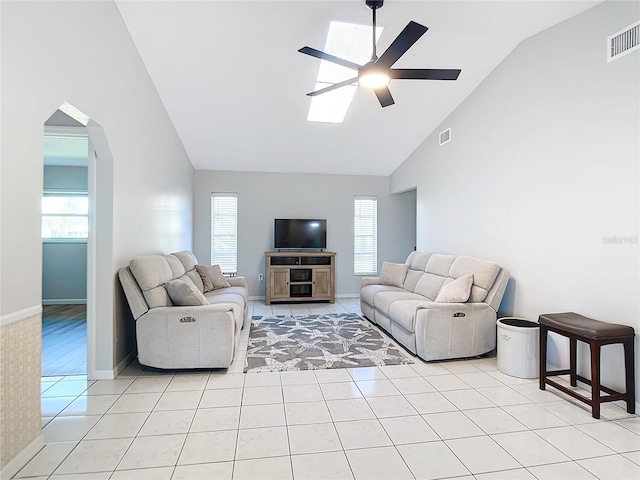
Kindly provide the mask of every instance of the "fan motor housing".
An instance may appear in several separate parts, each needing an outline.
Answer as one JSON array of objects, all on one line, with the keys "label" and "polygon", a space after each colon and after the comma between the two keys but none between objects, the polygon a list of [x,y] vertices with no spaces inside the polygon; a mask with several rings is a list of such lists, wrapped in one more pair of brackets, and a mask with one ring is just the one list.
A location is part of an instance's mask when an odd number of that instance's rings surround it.
[{"label": "fan motor housing", "polygon": [[366,0],[365,2],[368,7],[372,9],[377,9],[382,7],[384,2],[383,0]]}]

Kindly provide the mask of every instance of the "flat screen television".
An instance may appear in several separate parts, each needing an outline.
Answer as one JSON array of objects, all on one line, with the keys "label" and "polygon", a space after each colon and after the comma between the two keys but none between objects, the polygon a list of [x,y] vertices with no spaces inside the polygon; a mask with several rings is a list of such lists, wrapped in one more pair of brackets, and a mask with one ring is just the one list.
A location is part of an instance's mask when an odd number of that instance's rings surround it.
[{"label": "flat screen television", "polygon": [[274,219],[274,249],[308,249],[313,250],[326,249],[326,219]]}]

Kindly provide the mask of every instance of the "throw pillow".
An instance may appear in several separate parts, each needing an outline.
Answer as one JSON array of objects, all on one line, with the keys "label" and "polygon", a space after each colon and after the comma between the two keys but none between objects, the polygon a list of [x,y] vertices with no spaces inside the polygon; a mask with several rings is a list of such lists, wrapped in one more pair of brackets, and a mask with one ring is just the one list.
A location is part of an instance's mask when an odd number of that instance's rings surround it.
[{"label": "throw pillow", "polygon": [[463,303],[468,301],[471,292],[471,288],[473,284],[473,274],[467,274],[449,283],[442,288],[438,294],[435,300],[436,303]]},{"label": "throw pillow", "polygon": [[213,290],[230,286],[223,274],[219,265],[212,265],[206,266],[200,265],[196,265],[196,268],[202,279],[204,288],[204,292],[212,291]]},{"label": "throw pillow", "polygon": [[409,265],[407,264],[399,264],[387,262],[384,262],[379,279],[379,284],[398,287],[402,288],[406,277]]},{"label": "throw pillow", "polygon": [[189,306],[208,305],[208,301],[198,289],[191,279],[187,277],[180,277],[182,278],[172,280],[164,284],[164,286],[169,296],[174,304],[180,306]]}]

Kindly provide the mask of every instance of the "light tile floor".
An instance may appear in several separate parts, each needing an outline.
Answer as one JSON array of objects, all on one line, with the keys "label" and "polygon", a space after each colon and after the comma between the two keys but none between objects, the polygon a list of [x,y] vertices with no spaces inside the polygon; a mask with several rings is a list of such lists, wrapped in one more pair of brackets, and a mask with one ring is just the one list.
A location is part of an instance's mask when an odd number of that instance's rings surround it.
[{"label": "light tile floor", "polygon": [[[551,388],[540,392],[536,381],[512,378],[497,371],[495,357],[425,364],[416,357],[413,365],[318,371],[242,374],[249,329],[244,328],[234,362],[228,370],[164,371],[143,367],[134,362],[113,381],[87,381],[84,376],[42,377],[42,423],[46,446],[15,476],[45,479],[321,479],[411,479],[462,478],[499,479],[640,478],[640,418],[611,403],[603,406],[601,420],[593,419],[586,405],[580,404]],[[265,306],[263,302],[251,302],[251,315],[360,312],[357,297],[326,304]]]}]

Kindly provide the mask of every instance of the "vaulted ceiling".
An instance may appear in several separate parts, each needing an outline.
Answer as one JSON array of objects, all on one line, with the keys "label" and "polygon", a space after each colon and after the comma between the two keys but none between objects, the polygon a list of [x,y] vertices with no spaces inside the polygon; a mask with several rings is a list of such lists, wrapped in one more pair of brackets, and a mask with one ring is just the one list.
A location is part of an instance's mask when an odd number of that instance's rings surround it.
[{"label": "vaulted ceiling", "polygon": [[371,13],[362,0],[326,1],[235,1],[117,1],[118,8],[195,169],[219,170],[370,175],[390,175],[499,64],[522,40],[594,6],[600,1],[482,1],[412,1],[388,0],[377,13],[378,25],[385,27],[377,48],[383,52],[411,19],[430,29],[394,66],[400,68],[459,68],[463,71],[456,82],[396,80],[389,84],[396,104],[383,109],[370,91],[359,88],[342,125],[306,122],[311,97],[305,95],[313,89],[321,61],[296,52],[303,45],[323,49],[331,20],[370,25]]}]

